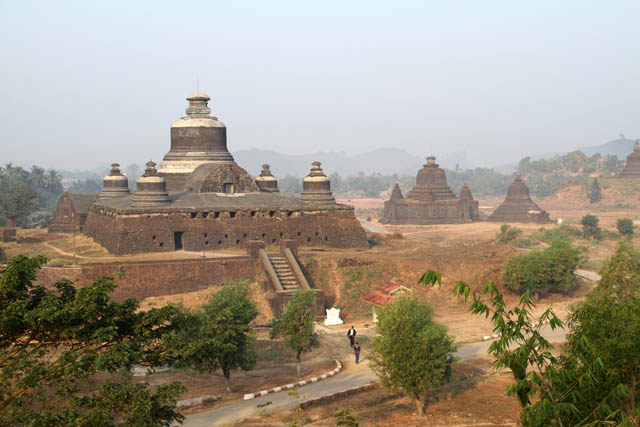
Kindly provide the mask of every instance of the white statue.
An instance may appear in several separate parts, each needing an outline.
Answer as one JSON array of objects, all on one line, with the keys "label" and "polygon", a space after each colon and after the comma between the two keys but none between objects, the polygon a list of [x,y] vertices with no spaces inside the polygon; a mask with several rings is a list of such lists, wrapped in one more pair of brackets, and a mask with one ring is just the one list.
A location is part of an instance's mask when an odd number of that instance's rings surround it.
[{"label": "white statue", "polygon": [[340,309],[333,307],[334,308],[326,309],[326,319],[324,320],[324,324],[325,326],[329,326],[340,325],[344,323],[342,319],[339,318]]},{"label": "white statue", "polygon": [[557,224],[560,225],[564,224],[563,223],[563,219],[562,218],[558,218],[557,220]]}]

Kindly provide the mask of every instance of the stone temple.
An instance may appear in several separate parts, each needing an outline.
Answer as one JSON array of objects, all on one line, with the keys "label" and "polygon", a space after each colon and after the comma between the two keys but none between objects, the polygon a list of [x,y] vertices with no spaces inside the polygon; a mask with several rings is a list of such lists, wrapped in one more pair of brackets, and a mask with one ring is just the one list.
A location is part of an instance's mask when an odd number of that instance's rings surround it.
[{"label": "stone temple", "polygon": [[627,157],[625,167],[618,177],[623,178],[640,178],[640,140],[636,140],[634,147],[633,152]]},{"label": "stone temple", "polygon": [[460,197],[456,197],[447,184],[445,171],[436,164],[435,157],[430,156],[422,169],[418,172],[415,185],[409,192],[406,198],[402,195],[400,187],[396,184],[392,191],[390,199],[384,202],[384,217],[380,222],[386,224],[444,224],[467,223],[480,219],[478,202],[474,200],[469,187],[465,184],[461,190]]},{"label": "stone temple", "polygon": [[136,192],[129,193],[127,178],[121,173],[117,164],[112,165],[111,173],[105,177],[103,189],[96,201],[89,206],[83,232],[114,254],[183,250],[194,251],[219,248],[246,248],[250,242],[261,241],[268,245],[279,244],[285,240],[294,240],[297,245],[316,245],[346,248],[368,248],[366,235],[355,215],[353,207],[336,203],[331,191],[329,179],[324,173],[319,162],[314,162],[310,172],[303,182],[303,191],[300,198],[279,194],[277,180],[267,164],[255,179],[244,169],[237,164],[227,148],[226,127],[219,119],[210,116],[209,97],[203,93],[195,93],[187,97],[189,104],[185,115],[171,125],[171,147],[158,167],[150,160],[146,165],[145,173],[136,181]]},{"label": "stone temple", "polygon": [[492,213],[488,219],[490,221],[507,223],[510,222],[525,222],[544,223],[549,222],[549,214],[543,210],[531,199],[528,187],[522,180],[520,174],[516,174],[514,182],[509,186],[506,198],[502,204]]}]

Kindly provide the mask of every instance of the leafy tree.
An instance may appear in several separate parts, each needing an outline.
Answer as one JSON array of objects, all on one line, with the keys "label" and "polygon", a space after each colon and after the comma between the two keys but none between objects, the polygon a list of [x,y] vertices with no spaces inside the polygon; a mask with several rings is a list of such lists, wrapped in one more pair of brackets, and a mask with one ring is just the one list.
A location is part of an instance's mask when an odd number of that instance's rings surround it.
[{"label": "leafy tree", "polygon": [[103,183],[101,179],[86,179],[80,180],[75,182],[70,186],[68,191],[74,193],[96,193],[101,191]]},{"label": "leafy tree", "polygon": [[[37,271],[47,260],[40,256],[32,258],[20,255],[11,259],[0,277],[0,425],[122,425],[167,426],[184,418],[174,411],[175,398],[185,390],[178,382],[160,386],[151,391],[146,385],[133,383],[128,372],[134,365],[153,367],[166,362],[159,347],[162,336],[175,328],[173,321],[179,313],[173,305],[147,311],[140,310],[138,300],[132,299],[119,303],[110,300],[109,295],[116,286],[112,278],[104,278],[78,290],[68,281],[57,282],[54,291],[34,284]],[[105,380],[95,383],[97,373],[109,374]]]},{"label": "leafy tree", "polygon": [[230,378],[232,370],[241,369],[247,371],[253,369],[256,363],[256,339],[251,323],[258,315],[257,308],[251,297],[250,289],[247,283],[240,282],[223,286],[218,292],[214,294],[204,306],[203,311],[183,317],[183,328],[164,339],[167,347],[173,350],[179,365],[193,367],[200,372],[212,372],[220,369],[224,375],[227,392],[231,394]]},{"label": "leafy tree", "polygon": [[[608,262],[602,274],[611,273],[585,301],[579,305],[570,316],[568,324],[570,331],[561,355],[557,357],[550,352],[552,346],[542,334],[543,325],[548,322],[552,329],[565,327],[550,307],[537,320],[531,316],[537,304],[528,291],[524,293],[516,307],[508,309],[498,288],[490,281],[478,294],[463,282],[454,282],[454,293],[468,301],[471,296],[470,313],[489,316],[499,338],[490,345],[488,352],[496,358],[494,369],[509,368],[514,376],[514,383],[507,388],[508,394],[516,395],[523,409],[521,414],[523,425],[531,426],[616,425],[638,425],[640,421],[640,393],[638,377],[640,373],[640,342],[637,338],[640,333],[640,284],[638,280],[640,255],[628,242],[622,242],[616,253]],[[438,272],[427,271],[418,282],[428,286],[441,285],[442,279]],[[619,277],[626,277],[635,268],[635,279],[617,283]],[[615,286],[602,284],[611,280],[616,282]]]},{"label": "leafy tree", "polygon": [[634,233],[634,226],[633,221],[629,218],[619,218],[617,221],[616,226],[618,231],[622,236],[631,237]]},{"label": "leafy tree", "polygon": [[24,224],[28,215],[37,209],[38,205],[38,197],[35,191],[30,188],[29,185],[23,182],[15,182],[8,179],[0,181],[0,214],[5,218],[9,219],[14,223],[21,225]]},{"label": "leafy tree", "polygon": [[611,290],[616,293],[616,297],[620,299],[629,298],[640,292],[640,252],[636,251],[630,242],[624,240],[619,242],[616,251],[612,257],[608,259],[604,266],[600,271],[601,279],[599,283],[598,289],[605,290]]},{"label": "leafy tree", "polygon": [[583,227],[583,238],[592,238],[596,240],[601,240],[601,230],[599,226],[599,220],[596,216],[588,214],[582,217],[581,223]]},{"label": "leafy tree", "polygon": [[503,279],[506,287],[520,295],[527,291],[532,293],[544,295],[555,292],[567,292],[575,288],[578,283],[574,273],[580,260],[579,249],[573,246],[569,241],[559,239],[552,242],[551,246],[541,251],[533,251],[515,256],[508,259],[503,270]]},{"label": "leafy tree", "polygon": [[316,315],[316,307],[315,294],[313,290],[301,290],[295,292],[291,300],[287,303],[281,316],[277,316],[274,321],[272,329],[270,333],[270,338],[282,337],[290,349],[296,353],[297,367],[297,374],[300,378],[300,364],[302,353],[310,352],[315,348],[319,346],[319,335],[314,329],[314,323]]},{"label": "leafy tree", "polygon": [[597,178],[594,178],[591,184],[588,196],[591,204],[596,203],[602,200],[602,195],[601,188],[599,182]]},{"label": "leafy tree", "polygon": [[447,334],[446,328],[433,322],[431,308],[427,302],[422,302],[413,297],[403,296],[378,311],[377,336],[372,339],[370,359],[372,368],[385,387],[411,397],[415,402],[418,414],[424,417],[426,410],[426,395],[428,391],[449,381],[451,377],[455,350],[452,337]]}]

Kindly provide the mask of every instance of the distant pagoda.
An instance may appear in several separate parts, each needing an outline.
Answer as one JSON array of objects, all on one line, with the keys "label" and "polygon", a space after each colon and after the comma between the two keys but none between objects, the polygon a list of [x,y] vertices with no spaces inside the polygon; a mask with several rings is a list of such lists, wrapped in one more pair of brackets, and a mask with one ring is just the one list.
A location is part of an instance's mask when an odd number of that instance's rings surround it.
[{"label": "distant pagoda", "polygon": [[622,178],[640,178],[640,140],[637,139],[634,146],[633,152],[627,157],[625,167],[619,176]]},{"label": "distant pagoda", "polygon": [[543,210],[531,199],[528,187],[522,180],[520,174],[518,173],[513,183],[509,186],[506,198],[502,204],[496,209],[488,219],[490,221],[507,223],[510,222],[525,222],[544,223],[549,222],[549,214]]}]

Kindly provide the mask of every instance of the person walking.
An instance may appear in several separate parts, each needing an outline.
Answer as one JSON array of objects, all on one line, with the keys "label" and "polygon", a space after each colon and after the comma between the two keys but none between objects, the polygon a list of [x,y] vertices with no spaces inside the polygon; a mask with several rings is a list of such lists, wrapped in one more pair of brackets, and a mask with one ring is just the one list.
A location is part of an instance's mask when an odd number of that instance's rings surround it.
[{"label": "person walking", "polygon": [[356,334],[357,334],[355,329],[354,326],[351,326],[351,327],[348,331],[347,335],[350,341],[350,345],[353,349],[355,340]]},{"label": "person walking", "polygon": [[359,363],[360,351],[361,349],[359,343],[356,342],[354,347],[353,347],[355,355],[355,361],[357,365]]}]

